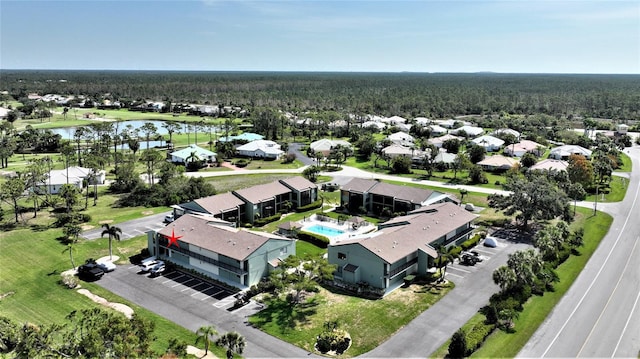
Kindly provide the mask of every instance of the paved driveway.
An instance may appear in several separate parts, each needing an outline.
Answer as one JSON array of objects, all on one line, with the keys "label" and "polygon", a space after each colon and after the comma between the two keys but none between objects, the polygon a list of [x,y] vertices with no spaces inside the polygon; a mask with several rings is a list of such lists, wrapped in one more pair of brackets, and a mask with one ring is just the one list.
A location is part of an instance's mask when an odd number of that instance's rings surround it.
[{"label": "paved driveway", "polygon": [[[127,239],[144,234],[149,231],[152,230],[158,231],[166,225],[163,221],[165,216],[172,212],[167,212],[137,219],[116,224],[114,224],[122,230],[121,239]],[[104,228],[100,227],[82,233],[81,237],[92,240],[100,238]]]}]

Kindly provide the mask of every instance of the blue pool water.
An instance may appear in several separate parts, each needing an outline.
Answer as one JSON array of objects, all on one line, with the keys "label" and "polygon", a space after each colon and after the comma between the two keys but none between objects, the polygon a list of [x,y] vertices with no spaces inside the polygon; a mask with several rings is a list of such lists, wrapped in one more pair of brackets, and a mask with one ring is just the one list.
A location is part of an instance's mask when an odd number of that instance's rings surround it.
[{"label": "blue pool water", "polygon": [[334,237],[340,235],[344,233],[344,231],[336,229],[331,228],[317,224],[312,226],[305,228],[305,230],[311,232],[328,237]]}]

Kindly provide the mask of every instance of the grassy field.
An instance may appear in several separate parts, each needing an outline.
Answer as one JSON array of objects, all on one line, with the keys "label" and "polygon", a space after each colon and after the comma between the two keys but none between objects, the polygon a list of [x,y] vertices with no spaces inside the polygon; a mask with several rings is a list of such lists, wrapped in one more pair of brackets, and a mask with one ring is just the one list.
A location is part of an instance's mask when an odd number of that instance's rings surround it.
[{"label": "grassy field", "polygon": [[[67,246],[57,239],[63,234],[57,229],[42,231],[26,228],[0,233],[0,290],[0,316],[5,316],[19,323],[29,322],[41,324],[64,323],[66,317],[71,311],[91,308],[99,306],[86,297],[59,284],[62,272],[71,268],[69,253],[64,251]],[[196,337],[194,333],[149,311],[112,294],[93,283],[80,282],[82,287],[110,301],[126,304],[139,314],[155,323],[156,327],[154,333],[157,338],[152,345],[153,350],[164,353],[171,338],[177,338],[193,346]],[[82,264],[86,258],[97,258],[108,255],[108,239],[91,241],[81,241],[74,245],[74,258],[76,265]],[[146,236],[141,236],[113,243],[113,254],[120,257],[119,264],[127,263],[128,257],[137,253],[146,246]],[[218,357],[224,357],[224,350],[215,347],[215,352]]]},{"label": "grassy field", "polygon": [[381,300],[368,300],[323,289],[311,297],[304,303],[294,306],[280,300],[270,300],[268,308],[249,318],[249,322],[271,335],[291,343],[312,352],[316,337],[322,330],[324,322],[335,320],[339,322],[339,328],[347,331],[352,339],[352,345],[342,357],[353,357],[370,351],[435,303],[452,289],[452,285],[437,286],[412,284],[408,287],[398,289]]},{"label": "grassy field", "polygon": [[[596,216],[591,216],[591,210],[586,208],[578,208],[576,219],[570,226],[572,231],[578,228],[584,228],[584,237],[585,245],[579,249],[580,255],[571,257],[557,268],[560,281],[554,285],[555,292],[545,292],[543,296],[534,296],[524,305],[524,309],[515,321],[514,333],[510,333],[500,330],[495,331],[485,342],[481,348],[471,356],[477,358],[510,358],[515,357],[565,294],[571,286],[597,248],[600,242],[608,231],[612,222],[612,217],[601,212]],[[444,358],[448,350],[449,340],[437,352],[432,354],[430,358]],[[483,320],[484,316],[477,314],[463,327],[471,327],[474,321]]]}]

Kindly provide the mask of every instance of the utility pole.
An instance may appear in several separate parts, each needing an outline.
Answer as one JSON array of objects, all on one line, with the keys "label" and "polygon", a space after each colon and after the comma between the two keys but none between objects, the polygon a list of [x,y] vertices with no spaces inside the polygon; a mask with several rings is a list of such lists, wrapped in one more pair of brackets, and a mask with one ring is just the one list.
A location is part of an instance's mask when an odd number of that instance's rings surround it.
[{"label": "utility pole", "polygon": [[596,185],[596,190],[594,206],[594,210],[593,215],[595,216],[597,213],[597,208],[598,194],[599,184]]}]

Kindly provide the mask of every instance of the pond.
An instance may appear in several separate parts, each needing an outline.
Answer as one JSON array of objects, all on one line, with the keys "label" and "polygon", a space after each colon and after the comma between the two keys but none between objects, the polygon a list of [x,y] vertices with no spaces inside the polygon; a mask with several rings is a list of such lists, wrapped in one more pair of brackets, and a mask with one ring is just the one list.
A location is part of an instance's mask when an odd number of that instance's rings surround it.
[{"label": "pond", "polygon": [[[156,126],[158,135],[168,135],[167,129],[162,126],[166,121],[148,120],[133,120],[131,121],[120,121],[118,124],[118,131],[120,134],[123,130],[128,129],[132,131],[139,129],[147,123],[151,123]],[[77,127],[66,127],[51,129],[53,133],[61,135],[63,139],[72,139]],[[185,124],[181,124],[181,128],[178,133],[186,133],[187,129]],[[221,128],[214,127],[212,130],[217,133],[222,132]],[[201,133],[208,133],[209,129],[208,127],[197,132]],[[189,132],[193,133],[192,123],[189,124]],[[143,132],[138,134],[140,137],[144,136]],[[155,147],[150,143],[149,147]],[[160,141],[151,141],[155,143]],[[82,126],[86,128],[90,126]],[[146,149],[146,142],[144,145]],[[142,149],[142,142],[141,147]]]}]

